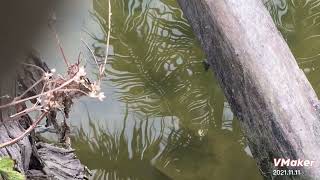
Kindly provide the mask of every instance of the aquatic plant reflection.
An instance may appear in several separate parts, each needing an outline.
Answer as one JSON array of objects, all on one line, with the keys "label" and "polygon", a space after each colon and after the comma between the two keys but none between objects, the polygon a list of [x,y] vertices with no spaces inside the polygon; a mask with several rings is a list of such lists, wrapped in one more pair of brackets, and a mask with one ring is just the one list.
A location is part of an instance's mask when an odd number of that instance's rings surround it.
[{"label": "aquatic plant reflection", "polygon": [[[211,72],[205,72],[202,63],[204,56],[189,26],[184,18],[182,18],[182,12],[173,1],[161,1],[157,0],[141,1],[129,1],[121,0],[112,2],[114,11],[113,14],[112,37],[111,42],[115,52],[113,59],[109,61],[109,65],[107,71],[109,79],[118,89],[119,97],[123,102],[128,103],[131,108],[144,113],[150,116],[176,116],[180,119],[186,122],[198,124],[201,128],[210,124],[215,124],[214,118],[215,95],[219,98],[223,95],[214,80]],[[107,30],[104,23],[106,15],[103,7],[107,4],[105,0],[96,0],[94,4],[95,12],[95,16],[103,31]],[[93,37],[100,43],[105,40],[102,38]]]},{"label": "aquatic plant reflection", "polygon": [[[239,125],[234,119],[229,107],[225,101],[223,94],[216,82],[211,71],[206,71],[202,63],[205,57],[188,24],[175,0],[111,0],[113,12],[112,18],[111,41],[114,53],[108,64],[106,72],[108,78],[105,83],[111,82],[115,89],[119,101],[128,105],[122,129],[116,130],[102,126],[94,121],[90,120],[90,130],[82,128],[76,133],[73,145],[77,148],[79,157],[83,162],[87,162],[88,167],[96,171],[93,179],[210,179],[214,177],[218,179],[234,179],[239,177],[243,179],[261,179],[253,160],[243,150],[245,146],[243,138],[239,131]],[[94,41],[93,46],[98,57],[103,58],[104,54],[105,36],[107,30],[107,0],[93,0],[94,9],[93,16],[100,29],[100,33],[93,33],[87,30]],[[235,173],[224,174],[227,171],[235,171]],[[240,163],[242,168],[238,168]]]},{"label": "aquatic plant reflection", "polygon": [[[93,179],[112,179],[116,180],[125,179],[135,179],[139,180],[150,179],[158,180],[175,179],[187,180],[200,179],[209,179],[213,178],[222,179],[260,179],[259,173],[252,173],[253,170],[257,171],[255,164],[249,156],[247,156],[243,150],[234,152],[234,149],[243,149],[244,145],[243,138],[239,139],[241,136],[238,132],[232,133],[231,131],[219,129],[209,129],[206,136],[202,136],[189,129],[176,127],[175,123],[166,118],[158,119],[149,119],[139,120],[134,122],[134,126],[130,126],[128,116],[125,116],[123,128],[119,131],[115,132],[111,131],[89,118],[90,131],[81,128],[76,132],[73,141],[73,145],[77,150],[77,154],[81,161],[86,163],[87,166],[93,170],[94,174]],[[226,174],[225,170],[233,169],[233,173]],[[160,120],[160,124],[156,125]],[[241,168],[238,167],[241,163]]]},{"label": "aquatic plant reflection", "polygon": [[112,179],[116,180],[125,179],[160,179],[162,180],[171,179],[152,165],[151,160],[156,159],[161,150],[161,143],[163,143],[163,135],[164,127],[162,122],[161,124],[159,136],[155,136],[150,130],[154,125],[148,123],[153,123],[147,119],[144,121],[136,122],[130,131],[132,131],[129,138],[125,131],[127,130],[126,123],[121,131],[117,132],[112,132],[100,125],[98,125],[90,118],[89,123],[90,130],[88,131],[81,128],[78,130],[73,141],[73,147],[79,147],[77,154],[82,161],[87,162],[86,164],[89,168],[94,170],[94,174],[93,179]]}]

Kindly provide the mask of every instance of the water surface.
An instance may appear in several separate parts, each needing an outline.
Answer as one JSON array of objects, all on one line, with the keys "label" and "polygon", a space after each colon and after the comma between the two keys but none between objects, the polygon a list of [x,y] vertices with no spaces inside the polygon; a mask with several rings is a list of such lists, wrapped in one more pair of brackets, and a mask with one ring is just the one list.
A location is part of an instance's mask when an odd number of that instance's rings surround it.
[{"label": "water surface", "polygon": [[[87,98],[79,99],[72,112],[70,121],[74,127],[73,145],[80,160],[94,172],[92,179],[148,179],[206,180],[210,179],[227,180],[258,180],[262,178],[248,149],[237,120],[233,115],[228,104],[211,71],[205,71],[203,63],[205,56],[175,0],[111,0],[112,7],[111,50],[106,72],[107,76],[102,86],[108,98],[102,103]],[[276,23],[312,84],[318,93],[319,61],[319,22],[319,1],[300,1],[270,0],[266,4]],[[75,61],[80,51],[84,54],[87,66],[92,72],[92,79],[97,71],[89,52],[80,43],[81,38],[88,42],[100,60],[104,58],[106,50],[106,33],[108,29],[108,9],[107,0],[95,0],[91,1],[82,1],[74,8],[74,3],[54,10],[57,16],[56,27],[69,57]],[[48,44],[38,48],[51,66],[63,68],[61,58],[51,37],[46,35]]]}]

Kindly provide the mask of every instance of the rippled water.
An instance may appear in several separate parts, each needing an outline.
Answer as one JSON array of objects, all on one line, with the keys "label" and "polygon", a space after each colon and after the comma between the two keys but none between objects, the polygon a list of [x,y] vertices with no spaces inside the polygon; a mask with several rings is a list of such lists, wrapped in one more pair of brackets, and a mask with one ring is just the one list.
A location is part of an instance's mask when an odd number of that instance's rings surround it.
[{"label": "rippled water", "polygon": [[[188,24],[175,0],[111,0],[112,10],[111,47],[107,70],[108,75],[102,86],[108,98],[102,103],[84,98],[79,101],[74,108],[70,120],[74,127],[73,147],[77,150],[77,154],[81,161],[95,172],[92,179],[165,179],[182,179],[257,180],[262,179],[246,145],[237,121],[233,115],[211,71],[205,71],[203,64],[205,57]],[[283,34],[299,63],[318,92],[319,60],[319,16],[320,0],[287,0],[268,0],[266,4],[276,23]],[[81,1],[79,8],[74,8],[74,4],[60,8],[61,14],[57,9],[57,28],[69,56],[75,59],[79,50],[83,52],[88,62],[88,66],[93,72],[97,72],[92,59],[87,51],[80,43],[80,38],[84,38],[94,49],[96,54],[100,59],[104,58],[106,41],[108,5],[106,0]],[[62,67],[57,51],[53,51],[54,45],[39,48],[45,58],[56,60],[47,62],[52,66]],[[67,11],[71,8],[78,9],[73,12]],[[68,20],[64,17],[73,17]]]}]

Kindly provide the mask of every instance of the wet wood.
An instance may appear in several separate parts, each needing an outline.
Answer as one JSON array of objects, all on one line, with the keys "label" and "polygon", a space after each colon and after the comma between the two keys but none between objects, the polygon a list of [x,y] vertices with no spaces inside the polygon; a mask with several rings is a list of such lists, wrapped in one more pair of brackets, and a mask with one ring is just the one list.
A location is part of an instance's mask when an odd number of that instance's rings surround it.
[{"label": "wet wood", "polygon": [[42,170],[29,170],[27,173],[27,177],[30,179],[56,179],[60,180],[71,179],[86,179],[85,172],[84,166],[81,163],[76,157],[73,149],[67,149],[59,147],[54,146],[50,144],[44,143],[37,143],[36,148],[37,146],[37,152],[43,166]]},{"label": "wet wood", "polygon": [[280,158],[314,160],[316,164],[312,167],[285,167],[289,169],[302,169],[304,176],[281,176],[282,179],[318,179],[320,175],[320,128],[319,113],[316,104],[319,100],[303,72],[299,67],[289,48],[274,24],[271,17],[260,0],[177,0],[192,27],[206,54],[209,62],[234,112],[240,121],[241,127],[247,138],[252,153],[258,164],[263,176],[267,179],[272,179],[274,167],[273,158]]}]

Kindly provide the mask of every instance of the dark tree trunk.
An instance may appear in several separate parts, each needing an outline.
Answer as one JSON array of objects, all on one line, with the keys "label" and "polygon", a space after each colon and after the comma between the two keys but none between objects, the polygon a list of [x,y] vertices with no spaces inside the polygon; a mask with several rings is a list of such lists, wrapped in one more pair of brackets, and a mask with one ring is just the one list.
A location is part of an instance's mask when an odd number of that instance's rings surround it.
[{"label": "dark tree trunk", "polygon": [[177,0],[200,42],[215,73],[234,112],[240,121],[241,127],[247,138],[249,146],[255,159],[256,159],[263,176],[267,179],[272,179],[272,172],[275,168],[272,158],[280,158],[314,160],[315,164],[311,167],[286,167],[290,169],[302,169],[304,176],[280,176],[284,179],[320,179],[320,130],[319,111],[314,105],[318,100],[316,95],[305,75],[298,65],[289,48],[274,24],[272,19],[261,0]]}]

